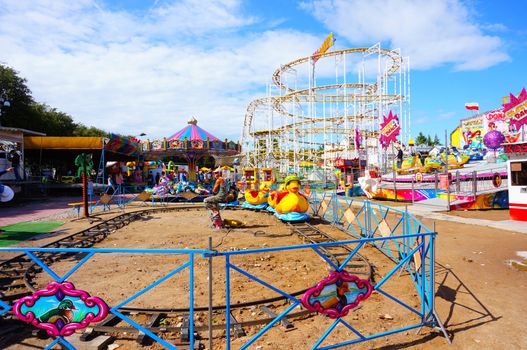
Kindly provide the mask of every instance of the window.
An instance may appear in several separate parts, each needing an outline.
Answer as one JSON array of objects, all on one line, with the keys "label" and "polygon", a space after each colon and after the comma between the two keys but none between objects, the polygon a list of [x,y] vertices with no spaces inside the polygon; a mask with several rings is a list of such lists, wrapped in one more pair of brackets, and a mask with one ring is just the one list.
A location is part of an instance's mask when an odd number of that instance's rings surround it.
[{"label": "window", "polygon": [[524,161],[520,162],[512,162],[510,163],[511,169],[511,185],[514,186],[527,186],[527,161]]}]

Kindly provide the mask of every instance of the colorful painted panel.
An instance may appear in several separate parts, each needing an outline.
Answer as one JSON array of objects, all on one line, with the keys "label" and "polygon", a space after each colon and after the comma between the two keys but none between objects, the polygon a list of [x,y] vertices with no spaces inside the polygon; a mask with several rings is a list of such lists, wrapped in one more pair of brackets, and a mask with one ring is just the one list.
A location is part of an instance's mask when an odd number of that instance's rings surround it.
[{"label": "colorful painted panel", "polygon": [[[370,191],[366,191],[368,196],[374,199],[394,200],[396,199],[402,201],[412,201],[412,189],[405,189],[397,190],[397,195],[393,189],[382,188],[374,192]],[[436,189],[415,189],[413,192],[413,201],[420,201],[429,199],[436,198]]]},{"label": "colorful painted panel", "polygon": [[347,315],[351,309],[357,307],[360,302],[366,299],[371,295],[373,288],[368,280],[363,280],[356,276],[350,274],[346,271],[332,271],[328,277],[318,283],[316,287],[311,288],[307,290],[302,299],[302,303],[307,309],[315,311],[334,319],[342,317]]},{"label": "colorful painted panel", "polygon": [[494,209],[505,209],[509,207],[508,196],[508,190],[491,193],[480,194],[476,196],[476,200],[473,200],[462,203],[456,204],[451,204],[451,210],[471,210]]},{"label": "colorful painted panel", "polygon": [[13,311],[16,316],[23,321],[33,324],[35,327],[46,330],[49,335],[53,337],[60,336],[67,336],[73,334],[75,330],[85,328],[92,322],[97,322],[102,320],[107,316],[109,308],[103,300],[97,297],[93,297],[83,290],[77,290],[72,283],[68,282],[61,283],[55,282],[51,282],[45,289],[36,291],[33,295],[24,297],[19,300],[14,304]]},{"label": "colorful painted panel", "polygon": [[500,110],[496,110],[485,113],[483,118],[484,126],[484,135],[491,131],[496,130],[502,133],[505,137],[505,141],[508,143],[512,143],[517,142],[520,136],[521,136],[521,132],[516,129],[515,125],[511,121],[506,115],[501,108]]},{"label": "colorful painted panel", "polygon": [[180,149],[184,148],[184,141],[176,139],[175,140],[171,140],[169,143],[169,147],[173,149]]},{"label": "colorful painted panel", "polygon": [[139,140],[132,137],[128,137],[120,136],[115,134],[111,134],[109,140],[105,143],[104,148],[109,151],[130,156],[134,156],[138,154],[139,150]]},{"label": "colorful painted panel", "polygon": [[462,147],[467,145],[471,148],[479,148],[483,147],[483,138],[484,132],[483,117],[478,116],[473,118],[467,119],[461,121],[461,130],[463,137]]}]

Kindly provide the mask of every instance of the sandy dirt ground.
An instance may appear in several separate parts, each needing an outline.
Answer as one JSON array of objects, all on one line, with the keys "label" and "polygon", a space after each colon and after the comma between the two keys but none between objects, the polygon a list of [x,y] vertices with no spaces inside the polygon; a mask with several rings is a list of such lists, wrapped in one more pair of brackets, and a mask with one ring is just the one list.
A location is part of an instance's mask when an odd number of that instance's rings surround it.
[{"label": "sandy dirt ground", "polygon": [[[522,261],[517,252],[527,251],[527,235],[480,226],[460,224],[447,221],[435,221],[438,233],[436,268],[436,305],[438,313],[452,339],[452,346],[436,331],[425,328],[418,334],[413,330],[396,334],[346,348],[369,349],[515,349],[527,348],[527,340],[523,318],[527,305],[527,273],[511,265],[512,260]],[[223,217],[245,221],[247,227],[218,232],[211,230],[209,220],[204,210],[193,210],[186,212],[154,214],[142,221],[136,221],[113,233],[97,246],[112,248],[187,248],[206,249],[209,235],[213,237],[213,248],[220,251],[242,251],[246,249],[302,244],[301,240],[284,225],[270,215],[248,211],[226,211]],[[102,298],[110,305],[120,302],[185,262],[187,257],[167,255],[98,254],[69,278],[76,286]],[[273,252],[233,256],[231,263],[278,288],[290,293],[311,287],[328,274],[327,265],[310,248],[296,251]],[[355,311],[344,318],[347,322],[366,334],[385,331],[417,322],[416,315],[378,293],[374,294]],[[309,349],[331,324],[332,320],[318,315],[291,320],[296,328],[288,332],[276,325],[251,347],[255,349]],[[127,305],[140,307],[188,307],[188,269],[185,269]],[[231,303],[234,304],[277,296],[275,292],[236,272],[231,272]],[[415,308],[419,303],[416,291],[409,277],[404,273],[389,280],[385,289]],[[195,264],[195,305],[207,306],[207,278],[208,260],[197,256]],[[225,258],[213,258],[213,305],[225,305]],[[377,281],[393,268],[393,263],[371,246],[360,251],[375,268]],[[84,219],[69,222],[57,232],[23,244],[27,245],[42,245],[60,236],[90,226],[89,222]],[[2,346],[11,349],[31,349],[43,347],[49,342],[25,334]],[[324,345],[356,338],[350,330],[340,325],[328,336]],[[258,308],[234,310],[234,315],[239,321],[268,317]],[[248,337],[232,338],[232,348],[238,348],[258,331],[259,327],[247,327]],[[322,223],[316,223],[318,228],[340,239],[348,238],[342,232]],[[59,274],[64,272],[78,261],[72,260],[54,264],[52,268]],[[225,340],[223,331],[215,331],[214,349],[223,349]],[[117,340],[120,349],[139,348],[133,341]],[[495,217],[497,221],[506,211],[486,211],[482,218]],[[196,325],[207,325],[207,313],[197,313]],[[166,324],[177,325],[182,321],[177,317],[167,317]],[[36,281],[42,287],[51,280],[42,274]],[[275,303],[275,312],[279,313],[289,305]],[[223,316],[217,314],[212,322],[220,324],[224,322]],[[434,223],[422,217],[423,223],[431,228]],[[105,218],[119,213],[114,211]],[[152,349],[162,348],[153,344]]]}]

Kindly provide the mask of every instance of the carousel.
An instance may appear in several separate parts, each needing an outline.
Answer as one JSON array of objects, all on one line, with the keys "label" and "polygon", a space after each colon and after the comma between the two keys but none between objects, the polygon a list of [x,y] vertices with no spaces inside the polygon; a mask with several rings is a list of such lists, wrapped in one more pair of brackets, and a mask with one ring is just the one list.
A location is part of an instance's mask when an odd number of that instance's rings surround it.
[{"label": "carousel", "polygon": [[143,155],[145,160],[157,160],[166,158],[182,156],[187,162],[188,168],[188,180],[196,180],[197,162],[205,156],[211,156],[216,159],[221,157],[239,154],[241,149],[240,144],[226,139],[222,141],[197,125],[198,121],[193,117],[187,121],[187,126],[167,138],[144,141],[141,145]]}]

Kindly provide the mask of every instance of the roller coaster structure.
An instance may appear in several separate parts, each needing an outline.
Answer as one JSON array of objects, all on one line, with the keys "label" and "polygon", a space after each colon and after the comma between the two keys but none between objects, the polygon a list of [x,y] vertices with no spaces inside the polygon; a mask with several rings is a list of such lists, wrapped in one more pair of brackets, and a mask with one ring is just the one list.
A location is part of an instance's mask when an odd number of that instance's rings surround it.
[{"label": "roller coaster structure", "polygon": [[322,169],[327,175],[333,167],[333,161],[337,158],[364,158],[369,166],[379,166],[386,155],[381,150],[379,142],[379,125],[389,111],[398,115],[401,128],[400,142],[407,143],[411,133],[410,111],[410,66],[408,57],[403,58],[398,50],[382,49],[379,43],[369,48],[351,48],[325,52],[315,64],[311,56],[303,57],[283,65],[273,73],[272,84],[268,85],[266,97],[255,99],[248,105],[243,126],[241,143],[244,154],[244,165],[250,167],[272,167],[283,173],[293,172],[306,175],[310,168]]}]

